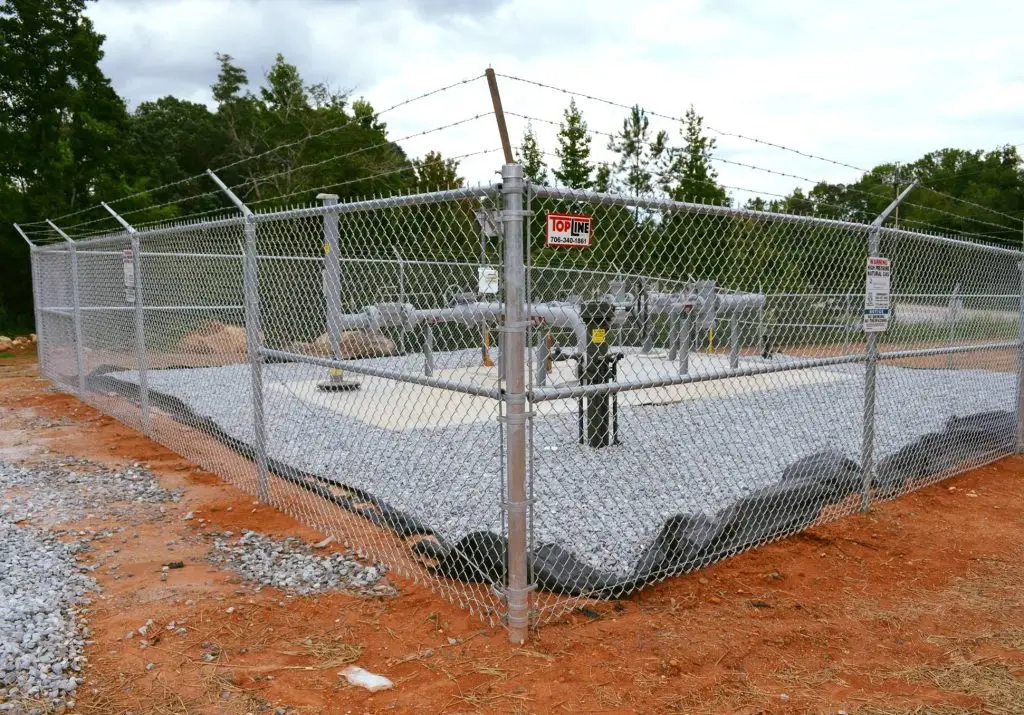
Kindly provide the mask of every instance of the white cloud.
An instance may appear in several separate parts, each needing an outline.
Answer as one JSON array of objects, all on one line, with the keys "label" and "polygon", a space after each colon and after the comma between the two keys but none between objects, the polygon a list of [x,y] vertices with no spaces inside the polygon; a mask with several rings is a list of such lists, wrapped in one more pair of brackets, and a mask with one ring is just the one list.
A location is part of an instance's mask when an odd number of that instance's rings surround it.
[{"label": "white cloud", "polygon": [[[1017,30],[1024,20],[1024,5],[999,2],[970,3],[867,0],[861,2],[637,0],[625,5],[615,0],[503,0],[292,1],[247,0],[101,0],[86,11],[107,38],[104,66],[118,90],[133,103],[169,94],[206,102],[216,74],[215,51],[230,52],[257,81],[279,51],[296,64],[309,82],[323,81],[368,97],[378,109],[449,82],[481,73],[490,63],[496,70],[679,116],[692,101],[711,127],[764,139],[864,167],[891,160],[910,161],[930,150],[946,146],[987,149],[1024,140],[1024,78],[1020,72]],[[486,86],[480,81],[388,113],[385,118],[396,138],[490,110]],[[851,180],[854,171],[733,138],[719,136],[717,152],[724,157],[814,179]],[[493,117],[469,125],[402,143],[413,156],[436,148],[451,156],[498,146]],[[501,90],[506,110],[558,121],[568,96],[502,79]],[[787,193],[795,180],[721,164],[720,181],[772,193]],[[579,99],[591,128],[613,132],[620,126],[624,111]],[[470,180],[491,181],[500,164],[500,154],[465,161],[463,167]],[[536,124],[543,147],[553,151],[555,128]],[[519,136],[524,122],[510,117],[510,129]],[[596,136],[592,146],[603,156],[605,140]],[[652,120],[653,128],[670,128],[667,122]]]}]

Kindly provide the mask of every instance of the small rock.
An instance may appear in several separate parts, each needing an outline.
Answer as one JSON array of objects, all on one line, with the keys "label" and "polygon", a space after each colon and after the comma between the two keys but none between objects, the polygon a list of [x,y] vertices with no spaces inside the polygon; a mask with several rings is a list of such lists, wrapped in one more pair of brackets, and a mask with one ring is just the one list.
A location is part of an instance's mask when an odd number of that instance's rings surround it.
[{"label": "small rock", "polygon": [[192,520],[194,518],[194,514],[191,510],[183,517],[183,520],[188,521]]}]

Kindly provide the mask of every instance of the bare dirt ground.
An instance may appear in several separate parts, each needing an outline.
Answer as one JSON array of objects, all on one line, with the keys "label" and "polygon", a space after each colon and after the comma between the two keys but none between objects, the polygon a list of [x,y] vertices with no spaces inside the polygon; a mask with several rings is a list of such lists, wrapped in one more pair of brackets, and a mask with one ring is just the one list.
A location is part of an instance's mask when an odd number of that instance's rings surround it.
[{"label": "bare dirt ground", "polygon": [[[246,589],[235,574],[208,564],[209,531],[250,529],[318,541],[322,536],[247,495],[38,378],[33,354],[0,360],[0,459],[30,458],[41,453],[86,457],[110,464],[149,464],[166,488],[185,488],[185,496],[157,521],[96,512],[78,528],[125,528],[82,558],[103,565],[93,574],[106,591],[88,615],[93,639],[76,712],[91,715],[110,713],[602,712],[729,713],[1023,713],[1024,700],[1024,458],[1009,458],[851,517],[652,587],[623,601],[602,603],[543,627],[524,649],[508,645],[503,631],[490,628],[416,584],[390,575],[400,594],[389,598],[338,594],[290,598],[272,588]],[[351,661],[393,680],[393,689],[372,693],[349,685],[336,673]],[[145,650],[124,635],[151,619],[160,633],[171,620],[188,623],[188,636],[165,635]],[[161,582],[161,565],[173,560],[185,563]]]}]

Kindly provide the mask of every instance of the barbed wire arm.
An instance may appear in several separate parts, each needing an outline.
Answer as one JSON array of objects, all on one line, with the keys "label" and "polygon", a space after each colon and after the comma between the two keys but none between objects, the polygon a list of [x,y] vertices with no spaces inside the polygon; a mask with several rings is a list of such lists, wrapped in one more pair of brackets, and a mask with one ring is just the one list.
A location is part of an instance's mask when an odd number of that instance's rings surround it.
[{"label": "barbed wire arm", "polygon": [[29,246],[31,251],[37,247],[35,243],[33,243],[23,229],[19,225],[18,223],[12,223],[15,230],[25,241]]}]

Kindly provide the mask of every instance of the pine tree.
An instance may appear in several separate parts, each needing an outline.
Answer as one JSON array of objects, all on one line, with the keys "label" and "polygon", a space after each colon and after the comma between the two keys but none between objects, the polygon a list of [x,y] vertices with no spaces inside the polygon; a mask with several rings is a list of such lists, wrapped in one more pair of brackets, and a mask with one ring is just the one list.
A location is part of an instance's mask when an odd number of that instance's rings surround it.
[{"label": "pine tree", "polygon": [[560,167],[553,170],[554,176],[563,187],[574,189],[590,189],[594,184],[590,176],[594,168],[590,161],[590,136],[587,125],[573,98],[564,113],[565,121],[560,124],[556,154],[560,161]]},{"label": "pine tree", "polygon": [[547,167],[544,162],[537,138],[532,126],[532,123],[528,122],[522,138],[520,149],[521,153],[517,153],[516,159],[523,167],[524,178],[528,179],[534,184],[542,185],[547,183]]},{"label": "pine tree", "polygon": [[616,168],[626,189],[634,197],[645,196],[653,192],[652,177],[652,156],[650,138],[649,120],[644,110],[636,104],[631,110],[629,116],[624,120],[622,130],[609,141],[608,149],[617,153],[619,157]]},{"label": "pine tree", "polygon": [[612,187],[612,167],[607,163],[603,162],[597,166],[594,180],[592,184],[595,191],[602,193],[606,193],[610,191]]},{"label": "pine tree", "polygon": [[686,113],[684,126],[680,131],[685,140],[685,145],[674,153],[673,160],[662,181],[663,188],[670,197],[676,200],[720,204],[727,202],[727,192],[716,183],[717,173],[711,165],[712,151],[715,146],[715,140],[703,134],[703,117],[698,116],[692,104]]}]

